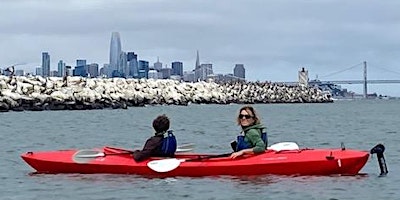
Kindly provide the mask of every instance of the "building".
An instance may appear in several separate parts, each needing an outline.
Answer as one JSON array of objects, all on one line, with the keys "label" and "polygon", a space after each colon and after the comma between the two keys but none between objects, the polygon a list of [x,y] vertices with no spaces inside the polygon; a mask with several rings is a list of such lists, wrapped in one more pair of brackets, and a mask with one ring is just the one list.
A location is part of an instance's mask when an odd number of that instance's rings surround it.
[{"label": "building", "polygon": [[125,77],[125,78],[129,76],[129,72],[130,72],[127,62],[127,56],[126,52],[121,51],[120,58],[120,62],[118,70],[119,74],[119,77]]},{"label": "building", "polygon": [[79,60],[76,60],[76,66],[74,70],[73,69],[73,74],[74,76],[78,76],[87,77],[88,76],[88,72],[86,64],[86,60],[81,59],[77,59]]},{"label": "building", "polygon": [[36,69],[35,67],[35,75],[40,76],[42,76],[42,73],[43,71],[41,67],[37,67]]},{"label": "building", "polygon": [[66,66],[65,68],[66,72],[66,76],[73,76],[73,70],[71,66]]},{"label": "building", "polygon": [[196,59],[195,68],[196,69],[200,67],[199,53],[198,49],[197,51]]},{"label": "building", "polygon": [[82,59],[78,59],[77,61],[76,59],[76,67],[81,66],[85,66],[86,64],[86,60]]},{"label": "building", "polygon": [[199,73],[200,63],[199,56],[199,52],[197,49],[196,58],[196,59],[194,71],[194,80],[198,80],[200,75]]},{"label": "building", "polygon": [[104,67],[100,68],[100,76],[103,77],[107,77],[107,74],[109,70],[109,64],[103,64],[103,66]]},{"label": "building", "polygon": [[234,76],[238,77],[242,79],[245,79],[245,69],[243,64],[236,64],[234,68],[234,71],[233,76]]},{"label": "building", "polygon": [[88,77],[95,78],[93,77],[98,77],[99,75],[99,67],[97,63],[93,63],[89,65],[87,65],[87,66]]},{"label": "building", "polygon": [[87,73],[86,66],[76,66],[74,70],[73,71],[73,76],[78,76],[87,77],[88,74]]},{"label": "building", "polygon": [[15,75],[18,76],[24,76],[25,74],[24,70],[18,69],[20,70],[15,70]]},{"label": "building", "polygon": [[195,77],[197,81],[205,81],[207,80],[207,76],[211,75],[212,74],[213,74],[212,64],[201,64],[199,68],[195,69]]},{"label": "building", "polygon": [[144,60],[139,60],[138,65],[138,77],[136,78],[148,78],[149,66],[149,62]]},{"label": "building", "polygon": [[57,70],[53,70],[51,71],[50,72],[50,77],[57,77],[58,75],[58,71]]},{"label": "building", "polygon": [[65,69],[65,65],[67,65],[62,61],[64,60],[60,60],[58,63],[58,77],[62,77],[66,75]]},{"label": "building", "polygon": [[192,71],[185,71],[183,75],[183,81],[188,82],[195,82],[195,75],[194,70]]},{"label": "building", "polygon": [[169,79],[171,77],[172,69],[170,68],[161,68],[160,71],[162,75],[161,78],[164,79]]},{"label": "building", "polygon": [[138,64],[137,55],[133,52],[128,52],[127,55],[127,64],[129,68],[129,76],[127,77],[131,77],[136,78],[138,77]]},{"label": "building", "polygon": [[48,52],[42,52],[42,68],[41,66],[42,71],[41,76],[45,77],[49,77],[50,75],[50,56]]},{"label": "building", "polygon": [[172,71],[171,75],[174,75],[183,76],[183,63],[178,61],[174,61],[176,62],[172,62]]},{"label": "building", "polygon": [[115,72],[117,72],[120,65],[121,47],[120,34],[117,32],[113,32],[111,37],[110,48],[110,61],[108,70],[107,75],[109,77],[114,77],[111,75],[116,74],[120,74]]},{"label": "building", "polygon": [[158,79],[159,78],[158,75],[158,71],[154,69],[150,69],[148,73],[148,78],[151,79]]},{"label": "building", "polygon": [[154,69],[158,71],[160,71],[162,68],[162,64],[159,60],[159,57],[157,57],[157,62],[154,63]]}]

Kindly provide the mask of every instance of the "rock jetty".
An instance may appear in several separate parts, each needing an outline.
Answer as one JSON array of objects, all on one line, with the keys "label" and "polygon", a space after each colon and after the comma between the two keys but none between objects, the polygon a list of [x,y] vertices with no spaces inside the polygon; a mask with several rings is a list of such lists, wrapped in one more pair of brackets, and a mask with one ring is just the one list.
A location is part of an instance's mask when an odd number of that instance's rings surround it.
[{"label": "rock jetty", "polygon": [[0,76],[0,111],[21,111],[28,110],[32,111],[53,110],[83,110],[88,109],[121,108],[125,109],[132,106],[156,105],[160,104],[175,105],[202,104],[226,104],[235,103],[239,104],[268,103],[321,103],[332,102],[329,94],[324,93],[318,89],[299,86],[291,86],[267,82],[242,82],[230,83],[198,82],[190,83],[167,79],[135,79],[115,78],[49,77],[45,78],[40,76],[24,77],[26,76]]}]

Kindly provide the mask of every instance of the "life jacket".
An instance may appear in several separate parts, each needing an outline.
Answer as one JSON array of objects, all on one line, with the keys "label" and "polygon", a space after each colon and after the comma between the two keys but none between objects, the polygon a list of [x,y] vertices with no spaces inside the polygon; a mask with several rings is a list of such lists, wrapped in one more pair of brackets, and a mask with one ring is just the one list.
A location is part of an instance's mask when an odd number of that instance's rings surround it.
[{"label": "life jacket", "polygon": [[169,157],[173,157],[176,151],[177,147],[177,142],[175,137],[173,133],[172,134],[172,130],[168,130],[166,135],[165,135],[163,139],[161,151],[163,155]]},{"label": "life jacket", "polygon": [[[245,137],[244,135],[240,135],[238,136],[237,137],[237,141],[236,152],[245,149],[252,148],[253,146],[247,142],[245,141]],[[261,138],[263,141],[267,149],[268,139],[267,132],[259,129],[259,130],[261,133]]]}]

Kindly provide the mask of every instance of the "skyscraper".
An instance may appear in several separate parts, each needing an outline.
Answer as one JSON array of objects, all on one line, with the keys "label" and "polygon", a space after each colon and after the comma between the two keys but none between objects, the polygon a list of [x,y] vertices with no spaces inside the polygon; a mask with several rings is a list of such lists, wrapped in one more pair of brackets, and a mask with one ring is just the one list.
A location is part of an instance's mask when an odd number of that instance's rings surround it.
[{"label": "skyscraper", "polygon": [[44,77],[49,77],[50,75],[50,54],[49,56],[48,52],[42,52],[42,74],[40,74]]},{"label": "skyscraper", "polygon": [[116,72],[115,71],[117,72],[121,62],[120,60],[121,52],[121,47],[120,34],[117,32],[113,32],[111,37],[110,50],[110,56],[109,71],[107,72],[107,76],[112,77],[112,74]]},{"label": "skyscraper", "polygon": [[148,78],[149,66],[149,62],[144,60],[139,60],[138,63],[138,78]]},{"label": "skyscraper", "polygon": [[195,69],[199,68],[200,66],[199,56],[199,52],[197,49],[197,55],[196,60]]},{"label": "skyscraper", "polygon": [[200,80],[201,74],[200,65],[199,56],[199,52],[197,49],[196,64],[195,62],[194,77],[195,81],[196,81]]},{"label": "skyscraper", "polygon": [[133,52],[128,52],[127,55],[127,60],[130,72],[129,71],[129,76],[135,78],[139,77],[138,76],[138,66],[137,55]]},{"label": "skyscraper", "polygon": [[238,77],[242,79],[245,79],[245,69],[243,64],[236,64],[234,68],[234,76]]},{"label": "skyscraper", "polygon": [[183,76],[183,63],[178,61],[174,61],[176,62],[172,62],[172,74],[170,75],[176,75]]},{"label": "skyscraper", "polygon": [[64,60],[60,60],[58,63],[58,77],[62,77],[66,75],[65,66],[66,64],[62,61]]},{"label": "skyscraper", "polygon": [[86,60],[82,59],[77,59],[76,62],[76,66],[74,70],[73,71],[74,76],[78,76],[87,77],[88,73],[86,62]]},{"label": "skyscraper", "polygon": [[129,70],[130,72],[127,62],[127,56],[126,52],[121,51],[120,56],[120,61],[118,69],[119,75],[119,77],[123,77],[127,78],[129,75]]}]

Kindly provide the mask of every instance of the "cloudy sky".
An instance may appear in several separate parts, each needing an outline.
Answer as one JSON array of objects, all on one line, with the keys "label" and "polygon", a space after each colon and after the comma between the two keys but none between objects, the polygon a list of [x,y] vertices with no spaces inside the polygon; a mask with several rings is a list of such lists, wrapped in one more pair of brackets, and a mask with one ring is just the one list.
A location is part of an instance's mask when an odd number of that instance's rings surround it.
[{"label": "cloudy sky", "polygon": [[[265,81],[297,81],[297,71],[304,66],[309,72],[310,79],[318,78],[322,80],[363,80],[363,61],[367,61],[369,79],[374,80],[381,79],[400,80],[400,0],[375,1],[371,0],[202,0],[11,0],[0,0],[0,68],[20,63],[26,63],[15,68],[30,71],[41,64],[41,52],[48,51],[51,57],[51,68],[55,70],[59,60],[63,60],[69,65],[74,66],[77,59],[86,59],[88,63],[97,63],[101,66],[109,61],[109,49],[111,33],[115,31],[121,33],[122,51],[133,51],[138,54],[139,59],[147,60],[152,64],[159,58],[162,63],[170,67],[172,61],[183,61],[185,71],[192,70],[195,64],[196,50],[200,50],[200,63],[212,63],[215,73],[232,73],[235,63],[245,64],[247,79]],[[371,84],[368,91],[389,95],[400,96],[400,84]],[[362,85],[343,85],[343,87],[362,93]]]}]

